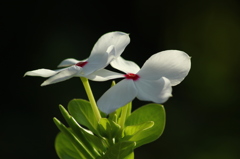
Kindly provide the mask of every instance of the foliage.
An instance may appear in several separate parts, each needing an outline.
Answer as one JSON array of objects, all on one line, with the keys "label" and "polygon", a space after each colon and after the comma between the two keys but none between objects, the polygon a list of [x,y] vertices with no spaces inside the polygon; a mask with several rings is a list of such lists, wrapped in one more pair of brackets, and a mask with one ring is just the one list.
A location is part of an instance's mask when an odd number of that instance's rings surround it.
[{"label": "foliage", "polygon": [[59,119],[54,118],[55,123],[61,132],[57,135],[55,143],[56,151],[60,159],[114,159],[134,159],[134,149],[144,144],[150,143],[160,137],[163,132],[165,125],[165,111],[163,105],[152,103],[141,107],[131,113],[131,103],[129,103],[125,106],[118,109],[114,112],[108,115],[103,117],[98,121],[96,119],[93,115],[93,111],[91,105],[88,101],[81,99],[72,99],[68,105],[68,112],[61,104],[59,107],[62,114],[68,125],[68,127],[58,120]]}]

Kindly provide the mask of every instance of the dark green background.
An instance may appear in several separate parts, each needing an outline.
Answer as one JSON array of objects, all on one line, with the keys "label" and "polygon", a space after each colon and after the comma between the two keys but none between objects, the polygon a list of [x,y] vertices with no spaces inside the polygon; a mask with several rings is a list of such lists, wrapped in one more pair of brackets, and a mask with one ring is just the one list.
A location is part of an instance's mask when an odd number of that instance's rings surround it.
[{"label": "dark green background", "polygon": [[[124,58],[135,61],[140,66],[153,54],[160,51],[170,49],[177,49],[187,52],[192,58],[192,67],[189,75],[180,85],[173,88],[173,97],[164,104],[167,112],[167,124],[163,136],[153,143],[146,145],[135,150],[136,159],[240,159],[240,138],[239,76],[240,40],[240,3],[236,0],[198,0],[194,1],[186,0],[158,0],[88,1],[56,1],[9,1],[1,2],[0,8],[1,16],[1,73],[0,144],[0,159],[57,159],[54,148],[54,139],[58,131],[52,120],[53,116],[63,120],[58,109],[59,104],[66,106],[69,100],[76,98],[87,98],[80,80],[76,78],[50,86],[39,87],[45,79],[41,78],[27,77],[23,78],[23,74],[27,71],[42,68],[54,69],[63,59],[72,57],[80,60],[88,57],[93,45],[101,35],[107,32],[118,30],[130,33],[131,41],[122,55]],[[111,82],[109,81],[103,83],[91,82],[96,99],[108,88]],[[135,109],[147,103],[136,100],[133,103]]]}]

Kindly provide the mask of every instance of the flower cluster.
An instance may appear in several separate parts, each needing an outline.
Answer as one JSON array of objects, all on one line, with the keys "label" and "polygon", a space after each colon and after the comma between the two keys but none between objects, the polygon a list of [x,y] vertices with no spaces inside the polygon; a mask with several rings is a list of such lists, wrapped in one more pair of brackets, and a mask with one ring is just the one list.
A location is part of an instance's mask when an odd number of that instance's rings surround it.
[{"label": "flower cluster", "polygon": [[[73,77],[83,77],[95,81],[104,81],[119,78],[125,78],[103,94],[97,102],[98,108],[104,113],[108,114],[132,101],[136,96],[139,100],[150,101],[157,103],[164,103],[168,98],[172,96],[172,87],[180,83],[187,75],[190,69],[191,65],[190,57],[184,52],[176,50],[168,50],[156,53],[147,60],[141,68],[134,62],[123,59],[121,55],[130,41],[129,35],[123,32],[109,32],[100,37],[94,46],[88,59],[80,61],[72,58],[67,59],[61,62],[58,67],[65,67],[57,70],[41,69],[26,72],[24,76],[32,76],[51,77],[44,81],[41,86],[44,86],[67,80]],[[110,64],[114,68],[123,72],[123,74],[104,69],[104,68]]]}]

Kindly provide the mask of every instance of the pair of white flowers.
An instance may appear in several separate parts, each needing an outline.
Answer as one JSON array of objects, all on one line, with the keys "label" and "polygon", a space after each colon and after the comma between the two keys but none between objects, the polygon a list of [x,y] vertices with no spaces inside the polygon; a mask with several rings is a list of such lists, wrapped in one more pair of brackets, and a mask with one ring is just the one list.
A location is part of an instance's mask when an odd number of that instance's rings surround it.
[{"label": "pair of white flowers", "polygon": [[[94,46],[88,59],[81,61],[70,58],[61,62],[58,67],[65,67],[65,68],[56,70],[40,69],[26,72],[25,75],[32,76],[51,77],[42,83],[43,86],[63,81],[75,77],[84,77],[94,81],[104,81],[119,78],[125,78],[103,94],[97,102],[99,109],[107,114],[108,114],[125,105],[131,101],[136,97],[141,100],[150,101],[157,103],[164,103],[168,98],[172,96],[172,87],[180,83],[185,78],[189,71],[191,66],[190,57],[184,52],[176,50],[169,50],[160,52],[153,55],[147,60],[141,68],[136,64],[134,62],[125,60],[120,56],[130,41],[129,35],[123,32],[110,32],[101,36]],[[104,69],[109,64],[114,68],[124,72],[124,74],[119,73]]]}]

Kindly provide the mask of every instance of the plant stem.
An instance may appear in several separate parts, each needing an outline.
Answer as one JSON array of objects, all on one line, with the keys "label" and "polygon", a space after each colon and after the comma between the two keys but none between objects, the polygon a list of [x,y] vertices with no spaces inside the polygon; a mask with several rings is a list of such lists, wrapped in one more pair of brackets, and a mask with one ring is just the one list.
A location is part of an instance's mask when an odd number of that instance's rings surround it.
[{"label": "plant stem", "polygon": [[90,103],[95,117],[96,117],[96,118],[98,122],[101,118],[100,112],[99,111],[94,97],[90,86],[87,78],[83,77],[80,77],[83,84],[88,97]]}]

